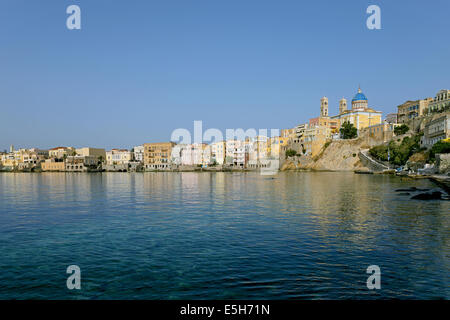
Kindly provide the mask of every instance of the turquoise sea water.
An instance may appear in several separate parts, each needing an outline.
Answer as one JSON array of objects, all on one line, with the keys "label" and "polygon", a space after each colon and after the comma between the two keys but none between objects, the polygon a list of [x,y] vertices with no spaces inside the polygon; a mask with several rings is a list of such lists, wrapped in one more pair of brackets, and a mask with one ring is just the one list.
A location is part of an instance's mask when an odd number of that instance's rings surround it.
[{"label": "turquoise sea water", "polygon": [[[371,299],[388,298],[415,299],[450,298],[450,201],[410,201],[410,196],[394,191],[399,188],[437,188],[427,180],[407,181],[391,176],[324,172],[320,173],[280,173],[274,179],[253,173],[109,173],[98,174],[32,173],[0,173],[0,299]],[[381,290],[371,291],[366,288],[366,267],[377,264],[381,269]],[[81,290],[68,290],[66,286],[66,267],[74,264],[81,268]]]}]

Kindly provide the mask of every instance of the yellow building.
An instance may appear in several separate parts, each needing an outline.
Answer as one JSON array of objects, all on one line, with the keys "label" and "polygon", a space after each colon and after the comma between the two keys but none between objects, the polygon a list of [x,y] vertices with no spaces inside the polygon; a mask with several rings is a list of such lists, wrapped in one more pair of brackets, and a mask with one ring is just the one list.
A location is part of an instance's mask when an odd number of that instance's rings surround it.
[{"label": "yellow building", "polygon": [[[341,111],[338,115],[331,117],[331,120],[337,120],[337,131],[341,127],[344,122],[348,122],[354,125],[358,130],[375,125],[382,123],[382,111],[376,111],[373,109],[368,107],[368,100],[359,87],[357,94],[352,100],[352,110],[347,110],[340,105],[340,111]],[[341,101],[341,105],[344,99]]]},{"label": "yellow building", "polygon": [[147,170],[166,170],[171,168],[171,160],[170,162],[171,157],[172,149],[176,144],[172,142],[164,142],[162,143],[148,143],[144,144],[144,165]]},{"label": "yellow building", "polygon": [[59,172],[65,171],[65,162],[63,161],[55,161],[55,159],[48,159],[43,162],[41,162],[41,167],[42,171],[61,171]]}]

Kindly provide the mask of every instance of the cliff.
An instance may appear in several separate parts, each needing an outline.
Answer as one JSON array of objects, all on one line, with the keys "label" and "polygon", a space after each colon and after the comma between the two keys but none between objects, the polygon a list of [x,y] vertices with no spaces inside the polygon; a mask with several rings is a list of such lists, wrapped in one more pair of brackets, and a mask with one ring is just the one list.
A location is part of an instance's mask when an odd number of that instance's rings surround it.
[{"label": "cliff", "polygon": [[324,147],[319,155],[314,159],[308,156],[291,157],[284,162],[281,168],[282,171],[293,170],[310,170],[333,171],[353,171],[357,169],[365,168],[358,155],[361,150],[368,149],[374,145],[379,144],[379,142],[374,140],[367,136],[363,136],[356,139],[346,140],[333,140],[328,146]]}]

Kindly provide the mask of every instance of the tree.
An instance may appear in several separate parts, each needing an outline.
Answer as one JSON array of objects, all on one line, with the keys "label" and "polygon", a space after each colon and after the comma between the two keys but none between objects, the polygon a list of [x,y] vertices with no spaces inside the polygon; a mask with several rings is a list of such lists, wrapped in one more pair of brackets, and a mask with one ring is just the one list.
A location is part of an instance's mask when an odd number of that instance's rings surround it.
[{"label": "tree", "polygon": [[408,132],[409,131],[409,127],[405,124],[401,124],[403,125],[394,128],[394,131],[395,135],[402,135]]},{"label": "tree", "polygon": [[297,152],[295,150],[289,149],[287,150],[286,151],[286,155],[287,159],[288,157],[292,157],[297,155]]},{"label": "tree", "polygon": [[352,123],[351,123],[347,121],[343,123],[340,129],[340,135],[342,139],[352,139],[357,137],[357,130]]}]

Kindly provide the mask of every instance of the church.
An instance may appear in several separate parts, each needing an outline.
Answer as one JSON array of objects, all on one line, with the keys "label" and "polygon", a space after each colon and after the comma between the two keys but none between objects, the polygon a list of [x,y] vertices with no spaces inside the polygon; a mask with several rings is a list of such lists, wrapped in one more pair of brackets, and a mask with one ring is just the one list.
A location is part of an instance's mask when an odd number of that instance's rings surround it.
[{"label": "church", "polygon": [[[330,117],[331,122],[337,124],[337,131],[340,127],[344,122],[351,122],[358,130],[358,131],[364,128],[382,123],[382,112],[368,107],[368,100],[359,87],[357,93],[352,100],[352,109],[347,109],[347,101],[344,97],[339,101],[339,114]],[[321,117],[328,117],[328,99],[325,97],[321,99]]]}]

